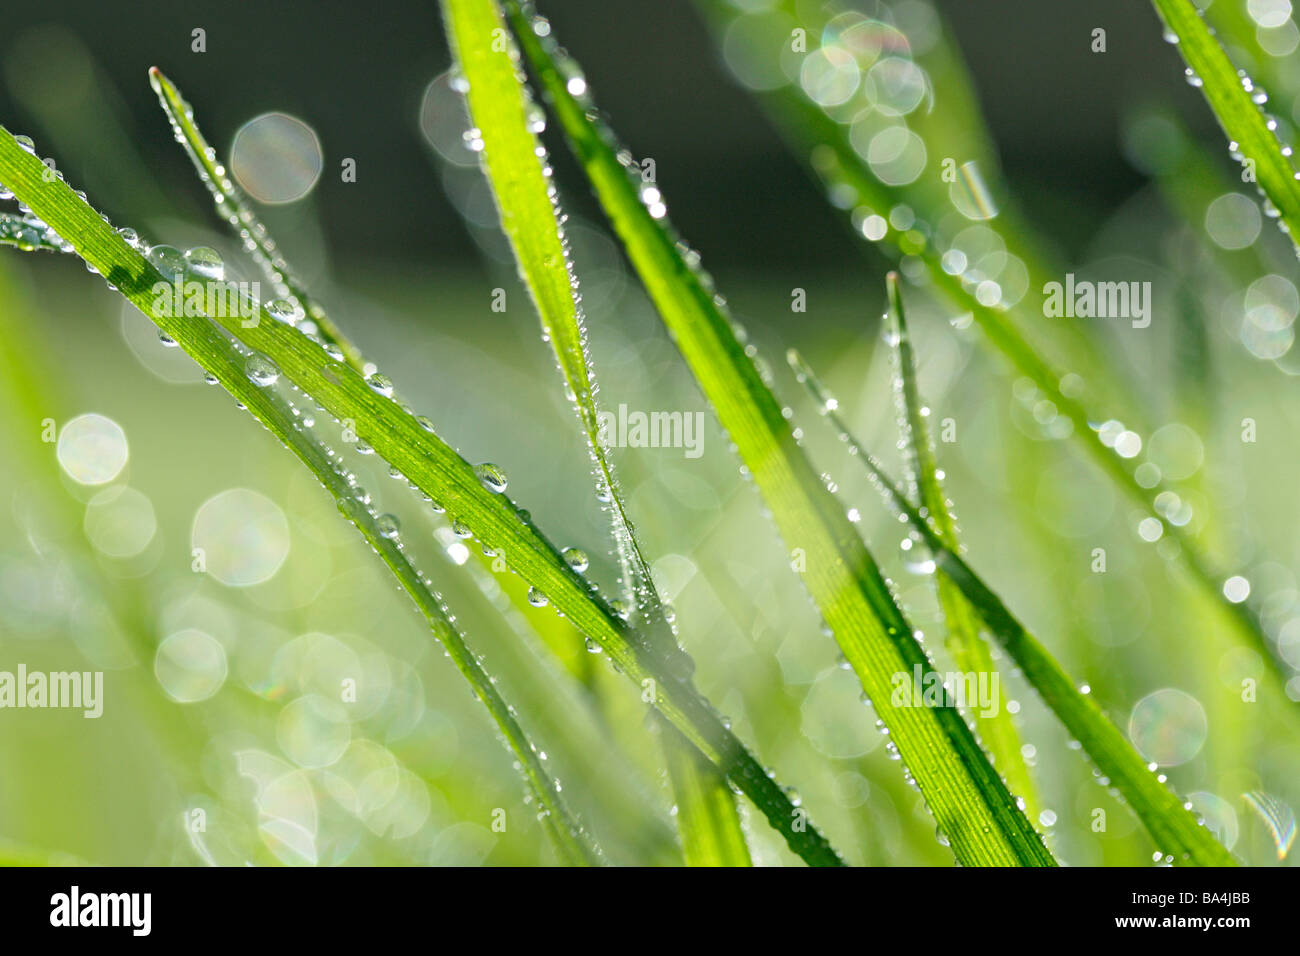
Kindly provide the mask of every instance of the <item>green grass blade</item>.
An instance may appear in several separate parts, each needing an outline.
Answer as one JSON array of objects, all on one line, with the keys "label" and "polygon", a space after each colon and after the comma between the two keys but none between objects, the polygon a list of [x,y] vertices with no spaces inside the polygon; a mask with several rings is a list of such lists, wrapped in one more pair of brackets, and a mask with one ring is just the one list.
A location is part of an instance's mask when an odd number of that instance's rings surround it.
[{"label": "green grass blade", "polygon": [[[564,234],[563,219],[546,166],[545,154],[534,132],[537,111],[517,73],[518,54],[498,10],[488,0],[443,0],[444,18],[458,66],[467,85],[468,113],[483,142],[482,163],[495,198],[501,223],[563,375],[594,462],[597,496],[608,503],[629,603],[658,652],[670,660],[684,654],[676,640],[636,536],[598,422],[595,375],[589,360],[577,279]],[[679,810],[677,821],[688,863],[744,865],[749,860],[734,798],[723,776],[671,725],[660,728]]]},{"label": "green grass blade", "polygon": [[201,179],[211,194],[218,213],[243,241],[244,246],[276,290],[277,296],[299,305],[314,324],[322,340],[339,347],[348,362],[359,370],[364,370],[364,363],[359,351],[341,332],[328,316],[324,308],[294,275],[276,243],[197,126],[191,108],[178,89],[157,67],[149,71],[150,82],[179,142],[183,145]]},{"label": "green grass blade", "polygon": [[[941,482],[932,437],[917,382],[916,366],[905,314],[897,272],[887,276],[889,310],[887,330],[895,368],[894,390],[903,436],[913,501],[918,501],[932,520],[941,541],[952,552],[960,551],[956,523]],[[981,675],[996,670],[990,650],[980,633],[979,618],[959,590],[946,576],[937,575],[934,582],[947,629],[947,643],[961,671]],[[992,714],[977,713],[975,725],[1012,791],[1025,800],[1032,816],[1038,804],[1033,783],[1021,751],[1021,742],[1010,714],[1002,707]]]},{"label": "green grass blade", "polygon": [[851,454],[863,462],[872,480],[898,515],[904,516],[921,537],[935,559],[937,572],[952,582],[979,615],[1055,715],[1093,761],[1100,774],[1118,789],[1161,851],[1172,863],[1212,866],[1235,865],[1235,860],[1154,772],[1099,707],[1088,691],[1079,689],[1048,651],[1025,629],[1003,603],[944,541],[935,515],[926,516],[910,503],[903,488],[893,481],[853,435],[837,411],[837,404],[801,358],[797,364],[797,375],[811,393],[819,409],[845,441]]},{"label": "green grass blade", "polygon": [[929,671],[931,664],[848,517],[798,447],[781,407],[754,365],[706,280],[687,259],[684,247],[665,227],[666,208],[658,188],[633,179],[613,144],[613,134],[595,115],[579,68],[558,50],[552,39],[538,37],[531,11],[508,2],[516,34],[573,149],[657,309],[764,498],[788,547],[801,549],[808,557],[805,583],[868,694],[959,860],[965,864],[1054,864],[1054,860],[992,767],[956,708],[895,706],[891,700],[894,675]]},{"label": "green grass blade", "polygon": [[[390,397],[392,385],[378,373],[366,379],[320,343],[262,310],[247,326],[238,316],[222,315],[212,319],[249,348],[273,360],[283,375],[338,421],[355,423],[355,434],[429,497],[439,502],[486,546],[505,556],[508,564],[605,651],[622,672],[645,690],[653,684],[655,705],[745,793],[796,853],[813,865],[838,865],[843,862],[817,830],[697,692],[648,654],[633,630],[564,559],[524,513],[504,495],[487,491],[474,467]],[[102,217],[60,180],[44,181],[44,166],[0,127],[0,180],[75,247],[77,254],[201,363],[192,350],[212,346],[219,332],[203,317],[161,315],[156,308],[153,288],[164,277]]]},{"label": "green grass blade", "polygon": [[1267,201],[1265,207],[1294,242],[1300,241],[1300,184],[1294,167],[1285,153],[1262,108],[1262,94],[1244,73],[1236,69],[1205,21],[1202,12],[1189,0],[1151,0],[1170,34],[1176,40],[1179,51],[1187,65],[1189,80],[1199,87],[1230,142],[1232,154],[1253,171],[1254,179]]},{"label": "green grass blade", "polygon": [[687,865],[697,867],[749,867],[752,862],[733,794],[712,764],[674,728],[665,721],[660,721],[660,728],[669,776],[676,801],[675,815]]}]

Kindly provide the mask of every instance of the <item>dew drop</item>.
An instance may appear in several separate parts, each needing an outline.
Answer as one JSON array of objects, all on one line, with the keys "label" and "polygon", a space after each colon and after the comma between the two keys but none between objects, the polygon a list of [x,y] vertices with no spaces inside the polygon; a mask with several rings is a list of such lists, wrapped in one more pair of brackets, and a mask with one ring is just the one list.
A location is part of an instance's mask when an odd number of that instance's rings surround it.
[{"label": "dew drop", "polygon": [[530,587],[527,595],[527,599],[530,605],[534,607],[543,607],[547,605],[548,601],[547,597],[539,590],[535,587]]},{"label": "dew drop", "polygon": [[190,272],[202,279],[219,282],[224,280],[225,270],[223,259],[213,248],[200,246],[189,249],[183,256]]},{"label": "dew drop", "polygon": [[582,573],[586,571],[589,565],[589,560],[587,554],[583,551],[577,548],[570,547],[563,550],[562,555],[570,568],[578,573]]},{"label": "dew drop", "polygon": [[366,378],[366,383],[377,393],[385,397],[392,397],[394,388],[392,381],[385,375],[376,371]]},{"label": "dew drop", "polygon": [[296,325],[304,316],[304,312],[301,307],[283,298],[273,300],[266,305],[266,311],[277,321],[290,325]]},{"label": "dew drop", "polygon": [[266,387],[273,385],[278,381],[280,370],[273,361],[259,353],[253,353],[245,360],[245,372],[248,378],[256,385]]},{"label": "dew drop", "polygon": [[176,248],[166,245],[158,245],[150,249],[147,258],[164,277],[171,278],[183,275],[186,265],[185,257]]},{"label": "dew drop", "polygon": [[400,531],[400,524],[398,518],[391,514],[386,513],[380,515],[376,520],[376,526],[380,535],[386,539],[395,539],[398,535]]},{"label": "dew drop", "polygon": [[475,466],[474,471],[480,482],[488,491],[499,494],[505,491],[508,483],[508,479],[505,473],[499,466],[488,462]]}]

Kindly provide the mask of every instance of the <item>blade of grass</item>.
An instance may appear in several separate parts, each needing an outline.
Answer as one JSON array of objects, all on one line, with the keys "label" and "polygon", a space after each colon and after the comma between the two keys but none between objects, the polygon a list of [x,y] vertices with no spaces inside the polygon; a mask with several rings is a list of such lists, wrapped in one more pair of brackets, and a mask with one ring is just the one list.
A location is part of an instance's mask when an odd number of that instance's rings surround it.
[{"label": "blade of grass", "polygon": [[[693,668],[676,640],[630,518],[599,423],[594,372],[589,356],[576,275],[562,224],[564,220],[546,165],[545,152],[533,130],[536,112],[525,85],[518,77],[518,52],[506,33],[504,21],[490,3],[443,0],[444,19],[456,62],[467,85],[469,115],[485,146],[479,155],[499,211],[501,223],[540,318],[544,338],[551,344],[592,456],[598,498],[607,504],[624,575],[625,597],[658,652],[688,675]],[[688,864],[745,865],[749,863],[735,801],[724,777],[671,726],[659,728],[679,809],[677,820]]]},{"label": "blade of grass", "polygon": [[674,727],[660,720],[660,733],[677,739],[664,739],[663,746],[669,776],[676,802],[675,814],[687,865],[695,867],[749,867],[752,861],[733,795],[714,767]]},{"label": "blade of grass", "polygon": [[[724,724],[708,703],[651,655],[630,626],[618,616],[583,577],[569,567],[558,550],[506,496],[487,490],[475,469],[413,415],[390,399],[392,384],[379,373],[364,379],[353,367],[332,357],[322,344],[261,310],[253,321],[225,314],[209,317],[249,348],[272,360],[284,376],[338,421],[356,423],[355,434],[426,495],[440,502],[486,546],[505,556],[510,566],[607,652],[616,666],[643,689],[653,684],[655,705],[747,795],[797,854],[813,865],[838,865],[843,862],[781,787]],[[216,333],[207,317],[163,315],[157,308],[154,287],[165,278],[102,217],[60,179],[47,182],[41,174],[45,167],[0,126],[0,179],[74,247],[78,254],[197,361]]]},{"label": "blade of grass", "polygon": [[245,198],[194,121],[192,108],[184,99],[179,90],[157,67],[150,69],[150,82],[179,142],[184,146],[201,180],[210,192],[219,215],[236,233],[279,296],[300,306],[317,328],[317,334],[325,341],[338,347],[353,367],[364,372],[364,363],[360,353],[331,320],[322,306],[294,275],[276,243]]},{"label": "blade of grass", "polygon": [[952,582],[983,620],[1031,684],[1103,775],[1125,798],[1162,853],[1174,863],[1213,866],[1236,865],[1234,859],[1163,782],[1101,710],[1087,690],[1081,690],[1038,640],[1027,631],[996,595],[945,542],[934,514],[926,516],[910,503],[903,490],[856,439],[837,411],[838,404],[796,352],[793,363],[798,378],[807,387],[820,411],[846,443],[851,455],[863,462],[871,478],[894,511],[908,520],[933,555],[938,573]]},{"label": "blade of grass", "polygon": [[1260,191],[1266,199],[1265,208],[1295,243],[1300,239],[1300,181],[1262,108],[1266,99],[1244,72],[1236,69],[1208,26],[1201,11],[1189,0],[1151,0],[1187,65],[1189,79],[1202,90],[1207,102],[1228,138],[1232,154],[1252,170]]},{"label": "blade of grass", "polygon": [[[933,520],[939,539],[953,552],[959,551],[956,523],[940,480],[933,444],[917,382],[916,368],[897,273],[887,274],[888,314],[888,334],[895,371],[894,388],[913,498]],[[947,629],[947,643],[961,671],[983,675],[995,671],[990,649],[980,634],[979,619],[965,598],[946,576],[938,575],[934,581]],[[1032,817],[1038,804],[1035,789],[1021,751],[1021,743],[1010,713],[1000,707],[990,715],[979,712],[975,723],[1011,790],[1024,799]]]},{"label": "blade of grass", "polygon": [[657,187],[633,181],[614,144],[614,136],[594,112],[580,68],[558,49],[547,26],[539,38],[531,8],[507,1],[515,33],[603,207],[659,313],[765,500],[788,547],[802,549],[808,558],[804,581],[873,704],[962,864],[1052,865],[1055,861],[1010,795],[955,707],[897,707],[891,699],[895,675],[932,672],[929,660],[850,520],[798,447],[778,401],[765,383],[702,275],[684,256],[684,245],[665,228],[666,207]]}]

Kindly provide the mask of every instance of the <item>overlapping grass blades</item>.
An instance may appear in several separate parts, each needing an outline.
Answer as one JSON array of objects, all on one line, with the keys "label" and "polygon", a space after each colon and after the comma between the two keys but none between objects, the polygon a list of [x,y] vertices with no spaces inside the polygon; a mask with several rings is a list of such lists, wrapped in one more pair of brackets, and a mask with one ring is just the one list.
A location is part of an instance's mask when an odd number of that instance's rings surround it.
[{"label": "overlapping grass blades", "polygon": [[171,123],[178,142],[185,148],[200,178],[211,194],[218,214],[236,233],[279,296],[301,307],[314,325],[320,338],[340,349],[349,363],[359,370],[364,369],[360,352],[342,333],[329,317],[321,304],[295,276],[275,241],[247,201],[197,126],[192,109],[172,82],[156,67],[149,70],[150,83]]},{"label": "overlapping grass blades", "polygon": [[[542,813],[542,824],[553,840],[559,858],[569,864],[589,864],[601,861],[598,848],[567,808],[556,785],[514,715],[455,626],[452,615],[428,579],[411,564],[395,534],[381,526],[380,519],[335,462],[333,453],[304,425],[302,416],[272,388],[274,379],[259,386],[249,375],[249,358],[204,319],[169,316],[158,311],[153,294],[135,281],[134,287],[143,290],[142,300],[132,300],[158,324],[310,470],[335,500],[341,514],[354,524],[419,608],[440,643],[488,711],[515,756]],[[92,242],[96,251],[88,252],[75,240],[71,240],[85,260],[114,279],[132,270],[137,277],[163,278],[143,258],[61,182],[48,181],[36,196],[23,189],[25,171],[13,168],[14,151],[27,155],[8,133],[0,127],[0,165],[5,166],[5,179],[33,208],[66,210],[83,223],[93,217],[103,228]],[[85,236],[85,230],[62,226],[61,236]]]},{"label": "overlapping grass blades", "polygon": [[771,511],[786,545],[808,556],[804,582],[875,707],[958,859],[965,864],[1051,865],[1055,862],[954,707],[896,707],[891,700],[894,675],[930,672],[930,662],[847,515],[798,447],[784,413],[725,314],[725,307],[695,263],[695,255],[666,228],[666,206],[658,187],[644,181],[627,153],[621,158],[613,135],[595,113],[579,68],[558,47],[531,7],[508,0],[505,5],[519,41],[570,144],[647,291]]},{"label": "overlapping grass blades", "polygon": [[[655,612],[641,617],[649,636],[666,635],[650,650],[677,675],[689,675],[693,666],[677,646],[636,539],[606,453],[601,445],[594,402],[595,385],[587,358],[575,278],[570,271],[549,183],[538,160],[540,147],[530,128],[538,121],[535,110],[510,110],[528,106],[513,76],[487,76],[489,89],[495,80],[495,94],[483,98],[495,121],[495,108],[504,110],[503,123],[491,125],[508,135],[504,161],[490,181],[510,200],[503,209],[503,223],[542,319],[544,336],[551,341],[597,464],[598,496],[610,499],[615,535],[631,590],[630,603]],[[197,127],[191,109],[173,83],[155,68],[149,78],[177,135],[213,196],[218,210],[248,243],[253,241],[255,257],[274,285],[302,303],[324,341],[337,347],[351,366],[366,374],[359,352],[327,318],[321,305],[293,278],[273,239],[255,216]],[[710,807],[732,806],[732,819],[719,818],[718,814],[678,816],[688,855],[695,844],[707,849],[699,855],[708,860],[708,847],[733,847],[744,839],[725,776],[706,761],[678,759],[675,781],[688,774],[697,777],[689,788],[691,796],[710,795]],[[667,748],[693,746],[663,717],[659,726]],[[721,865],[746,865],[748,852],[715,861]],[[506,50],[505,32],[488,38],[488,46]],[[695,832],[702,825],[724,826],[724,831],[712,836]],[[638,639],[643,633],[634,628],[628,633]]]},{"label": "overlapping grass blades", "polygon": [[[953,585],[1014,661],[1037,692],[1094,763],[1103,780],[1114,786],[1129,804],[1168,863],[1213,866],[1233,865],[1235,860],[1147,764],[1104,713],[1087,690],[1078,687],[1037,639],[1030,634],[949,543],[944,522],[927,502],[919,509],[852,433],[838,411],[838,404],[796,352],[790,358],[799,380],[809,389],[819,411],[845,441],[850,453],[864,464],[871,478],[895,513],[906,518],[932,555],[940,579]],[[891,299],[902,302],[896,286],[891,289]]]},{"label": "overlapping grass blades", "polygon": [[[624,575],[625,599],[646,638],[654,642],[655,652],[688,675],[693,667],[679,647],[636,535],[599,425],[594,372],[589,357],[576,274],[544,151],[536,137],[541,115],[516,77],[518,52],[504,34],[504,24],[490,4],[468,0],[443,0],[444,18],[466,92],[470,118],[483,145],[481,160],[500,213],[500,220],[539,315],[544,337],[551,345],[592,456],[597,497],[606,503]],[[750,861],[733,796],[723,776],[675,728],[661,719],[660,729],[678,809],[676,818],[687,862],[693,865],[748,865]]]},{"label": "overlapping grass blades", "polygon": [[[927,418],[929,411],[923,404],[917,383],[916,367],[897,272],[887,275],[887,335],[892,348],[895,396],[913,498],[930,518],[941,541],[950,551],[959,552],[956,523],[943,489]],[[965,598],[946,576],[939,575],[935,583],[947,631],[947,644],[960,670],[972,674],[991,673],[995,668],[989,649],[980,634],[979,619]],[[1001,707],[995,713],[976,717],[976,726],[1013,792],[1025,800],[1032,814],[1038,803],[1011,714]]]},{"label": "overlapping grass blades", "polygon": [[0,180],[76,249],[77,254],[193,356],[215,343],[209,318],[245,345],[275,363],[281,375],[337,420],[355,423],[357,437],[368,442],[381,457],[473,531],[483,545],[504,556],[511,566],[581,630],[604,648],[621,671],[637,684],[653,679],[658,689],[654,704],[746,794],[797,854],[813,864],[836,865],[842,862],[823,837],[701,697],[645,651],[634,630],[617,615],[582,576],[569,567],[558,550],[506,496],[486,490],[474,467],[390,398],[393,385],[380,374],[364,378],[345,361],[337,347],[327,347],[261,309],[254,325],[232,315],[205,317],[162,315],[155,306],[154,286],[165,278],[61,179],[46,180],[43,164],[0,128]]},{"label": "overlapping grass blades", "polygon": [[[1196,586],[1215,604],[1239,636],[1265,658],[1281,694],[1293,673],[1265,631],[1254,601],[1232,602],[1222,591],[1227,574],[1186,529],[1172,523],[1155,506],[1156,498],[1172,489],[1163,480],[1147,488],[1136,479],[1136,463],[1123,458],[1104,442],[1096,425],[1112,417],[1140,420],[1143,411],[1132,402],[1103,401],[1094,383],[1073,377],[1070,386],[1063,385],[1070,370],[1051,360],[1014,324],[1008,311],[981,303],[977,287],[968,287],[963,275],[948,272],[932,243],[892,227],[875,243],[897,262],[906,254],[920,261],[936,292],[963,311],[968,311],[990,342],[1020,374],[1025,375],[1071,425],[1070,438],[1080,444],[1110,478],[1161,525],[1161,538],[1175,542],[1177,557]],[[787,86],[761,97],[776,106],[773,112],[797,155],[807,157],[817,176],[829,187],[847,187],[865,207],[887,211],[908,198],[880,181],[853,147],[844,128],[801,90]],[[702,0],[701,5],[712,18],[723,21],[737,12],[720,0]],[[1160,0],[1159,7],[1166,5],[1196,17],[1189,0]],[[1089,354],[1093,349],[1088,337],[1074,334],[1069,341]],[[1103,374],[1106,366],[1090,356],[1088,373]],[[828,6],[809,19],[809,23],[829,21]],[[1239,91],[1249,99],[1236,75],[1229,70]],[[1106,384],[1127,392],[1122,379]],[[815,38],[821,32],[814,28],[806,31]],[[1030,276],[1041,281],[1041,268]],[[765,51],[776,58],[779,49]],[[1213,74],[1224,75],[1220,67]]]}]

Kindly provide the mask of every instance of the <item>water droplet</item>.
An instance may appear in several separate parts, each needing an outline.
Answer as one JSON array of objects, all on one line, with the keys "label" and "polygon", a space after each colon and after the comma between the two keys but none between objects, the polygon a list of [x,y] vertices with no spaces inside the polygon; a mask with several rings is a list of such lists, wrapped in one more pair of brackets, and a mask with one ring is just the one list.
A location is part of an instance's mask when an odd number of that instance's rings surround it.
[{"label": "water droplet", "polygon": [[265,387],[273,385],[278,381],[280,370],[273,361],[259,353],[253,353],[245,360],[245,372],[247,376],[254,384]]},{"label": "water droplet", "polygon": [[400,522],[394,515],[385,513],[378,516],[376,520],[376,526],[381,536],[387,539],[395,539],[398,535],[400,531]]},{"label": "water droplet", "polygon": [[376,372],[366,377],[366,383],[377,393],[386,397],[392,397],[394,388],[392,381],[386,375]]},{"label": "water droplet", "polygon": [[219,253],[209,247],[193,247],[185,253],[184,258],[190,272],[202,279],[220,282],[224,280],[225,269],[223,260]]},{"label": "water droplet", "polygon": [[147,258],[164,277],[171,279],[184,274],[186,264],[184,256],[176,248],[166,245],[158,245],[150,249]]},{"label": "water droplet", "polygon": [[563,550],[562,555],[571,569],[578,573],[582,573],[586,571],[589,565],[589,560],[587,555],[584,551],[571,547]]},{"label": "water droplet", "polygon": [[543,607],[547,605],[548,600],[544,594],[535,587],[530,587],[527,595],[527,599],[530,605],[534,607]]},{"label": "water droplet", "polygon": [[489,463],[484,463],[475,467],[475,473],[483,487],[491,492],[499,494],[505,491],[508,483],[508,479],[505,473],[499,466]]},{"label": "water droplet", "polygon": [[286,299],[276,299],[266,304],[266,310],[273,319],[288,325],[295,325],[304,317],[305,313],[301,307]]}]

